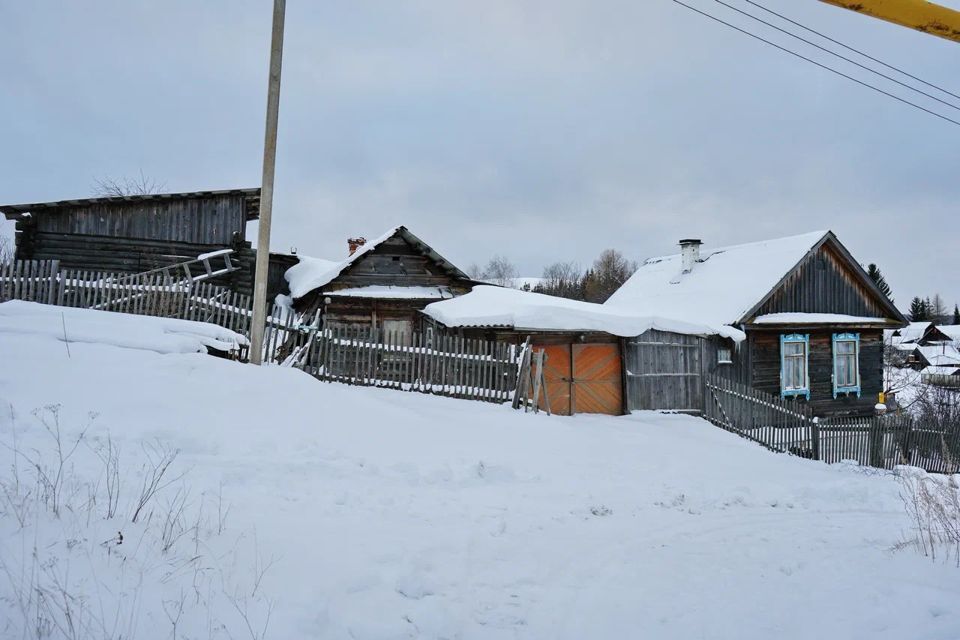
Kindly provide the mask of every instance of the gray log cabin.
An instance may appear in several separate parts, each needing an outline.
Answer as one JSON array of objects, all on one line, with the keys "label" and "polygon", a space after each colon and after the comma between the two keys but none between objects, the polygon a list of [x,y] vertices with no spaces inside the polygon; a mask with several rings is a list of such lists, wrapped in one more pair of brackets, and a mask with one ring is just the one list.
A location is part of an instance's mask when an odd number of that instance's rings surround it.
[{"label": "gray log cabin", "polygon": [[405,227],[399,226],[369,242],[362,238],[350,238],[347,243],[349,254],[345,259],[333,261],[304,257],[286,275],[296,311],[308,317],[320,310],[324,323],[349,326],[359,330],[371,330],[406,336],[423,330],[424,317],[420,312],[427,304],[467,293],[477,283]]},{"label": "gray log cabin", "polygon": [[[106,197],[23,204],[0,205],[0,210],[7,219],[16,222],[16,260],[59,260],[61,267],[107,273],[137,273],[194,259],[199,255],[227,248],[234,249],[233,262],[242,268],[216,281],[241,293],[251,294],[255,252],[246,238],[246,223],[259,218],[260,188]],[[282,273],[297,260],[283,254],[271,254],[271,291],[273,295],[286,289]]]},{"label": "gray log cabin", "polygon": [[702,370],[746,383],[756,389],[806,404],[818,415],[862,415],[871,413],[884,387],[883,372],[884,331],[905,326],[907,321],[831,231],[822,232],[703,251],[699,240],[682,240],[680,253],[646,260],[629,280],[604,304],[638,314],[668,317],[715,326],[726,325],[742,330],[746,338],[739,342],[713,336],[705,342]]}]

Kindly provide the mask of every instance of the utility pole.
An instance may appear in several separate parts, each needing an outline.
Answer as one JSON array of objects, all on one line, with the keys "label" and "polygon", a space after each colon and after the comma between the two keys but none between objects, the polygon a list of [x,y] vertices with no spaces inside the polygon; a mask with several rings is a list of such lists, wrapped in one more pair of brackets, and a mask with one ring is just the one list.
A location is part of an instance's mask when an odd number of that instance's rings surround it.
[{"label": "utility pole", "polygon": [[960,42],[960,12],[925,0],[820,0],[826,3],[850,10],[956,42]]},{"label": "utility pole", "polygon": [[252,364],[261,365],[266,312],[267,282],[269,261],[271,221],[275,167],[283,44],[285,9],[285,0],[274,0],[273,23],[272,32],[264,149],[259,221],[254,286],[253,316],[251,323],[251,338],[250,356]]}]

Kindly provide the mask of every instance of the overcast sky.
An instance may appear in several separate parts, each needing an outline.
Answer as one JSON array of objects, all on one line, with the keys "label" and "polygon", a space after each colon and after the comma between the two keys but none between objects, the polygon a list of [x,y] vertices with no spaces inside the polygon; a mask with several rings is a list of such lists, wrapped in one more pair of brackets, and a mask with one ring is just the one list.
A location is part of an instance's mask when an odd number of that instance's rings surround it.
[{"label": "overcast sky", "polygon": [[[878,262],[903,308],[912,296],[941,292],[951,305],[960,298],[960,128],[905,106],[698,16],[669,0],[583,1],[385,2],[288,0],[272,249],[335,258],[345,255],[347,235],[378,236],[391,225],[403,224],[463,268],[501,253],[518,264],[523,275],[539,275],[545,263],[571,259],[588,265],[603,248],[613,247],[636,259],[673,252],[679,237],[701,237],[708,247],[831,228],[862,262]],[[0,1],[0,201],[7,203],[89,197],[96,178],[145,174],[175,191],[255,186],[260,182],[271,8],[270,0],[33,2]],[[778,11],[960,95],[960,45],[857,15],[811,0],[759,0]],[[749,24],[713,0],[686,1],[739,24]],[[750,29],[823,60],[815,51],[752,23]],[[888,89],[892,85],[834,60],[836,66]],[[960,111],[923,99],[957,120]]]}]

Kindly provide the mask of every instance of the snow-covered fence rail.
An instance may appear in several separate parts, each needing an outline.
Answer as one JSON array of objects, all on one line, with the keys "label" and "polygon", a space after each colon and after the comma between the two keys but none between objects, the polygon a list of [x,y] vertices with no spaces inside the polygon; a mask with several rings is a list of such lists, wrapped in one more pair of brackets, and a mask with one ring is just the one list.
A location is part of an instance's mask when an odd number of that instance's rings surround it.
[{"label": "snow-covered fence rail", "polygon": [[248,335],[252,308],[250,297],[211,283],[176,279],[161,270],[140,274],[115,274],[82,270],[60,269],[58,260],[48,261],[21,261],[0,263],[0,302],[8,300],[22,300],[72,307],[209,322]]},{"label": "snow-covered fence rail", "polygon": [[293,360],[293,364],[321,380],[359,385],[385,387],[453,397],[501,403],[511,400],[517,381],[520,349],[514,345],[493,341],[418,333],[392,332],[338,325],[307,329],[291,341],[293,346],[278,354],[279,359],[285,355]]},{"label": "snow-covered fence rail", "polygon": [[716,425],[771,449],[830,463],[851,460],[865,466],[890,469],[897,465],[908,464],[936,473],[956,473],[960,464],[960,423],[929,424],[922,419],[905,414],[874,416],[815,418],[806,406],[795,400],[786,400],[714,375],[705,375],[704,417]]}]

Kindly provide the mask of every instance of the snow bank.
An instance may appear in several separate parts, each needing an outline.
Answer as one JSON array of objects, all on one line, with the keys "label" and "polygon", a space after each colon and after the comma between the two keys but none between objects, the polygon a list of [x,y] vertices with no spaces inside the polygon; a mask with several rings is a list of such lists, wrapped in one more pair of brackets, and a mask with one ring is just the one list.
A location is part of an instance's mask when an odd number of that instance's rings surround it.
[{"label": "snow bank", "polygon": [[10,301],[0,304],[0,334],[7,336],[39,336],[68,344],[91,343],[163,353],[206,353],[208,347],[220,351],[233,351],[248,342],[244,336],[216,325],[201,322],[153,317],[103,311],[62,307],[22,301]]},{"label": "snow bank", "polygon": [[[267,614],[250,593],[273,602],[266,638],[461,638],[465,639],[700,638],[715,640],[850,638],[931,640],[957,637],[960,626],[960,572],[949,562],[933,561],[899,545],[911,528],[894,474],[844,465],[832,466],[769,452],[692,416],[639,413],[625,417],[532,415],[490,404],[318,382],[302,372],[278,367],[261,368],[194,354],[161,355],[98,343],[74,350],[71,358],[53,332],[0,334],[0,443],[26,451],[49,450],[50,435],[30,413],[57,402],[64,436],[72,440],[97,412],[71,465],[86,478],[100,478],[96,451],[110,434],[125,460],[121,504],[140,489],[142,445],[159,441],[181,450],[174,472],[188,475],[166,489],[154,504],[163,506],[188,489],[190,527],[201,510],[215,534],[186,535],[164,556],[122,510],[125,522],[66,512],[61,520],[29,519],[21,527],[0,494],[0,557],[17,580],[34,565],[34,547],[62,575],[85,581],[87,602],[110,621],[119,607],[137,614],[112,635],[140,639],[251,637],[233,602],[246,610],[259,637]],[[9,576],[0,570],[0,637],[26,637]],[[9,446],[0,447],[0,475],[8,479],[14,463]],[[112,554],[100,545],[121,530],[127,540]],[[228,514],[223,536],[216,535],[220,494]],[[137,600],[121,600],[143,577]],[[22,465],[20,478],[31,489],[31,467]],[[189,609],[173,630],[181,598]],[[167,510],[158,510],[150,526],[161,527]],[[240,539],[244,546],[235,554],[229,541]]]},{"label": "snow bank", "polygon": [[656,329],[691,335],[721,335],[738,340],[743,338],[742,332],[731,327],[712,327],[652,316],[637,316],[602,305],[502,287],[478,285],[468,294],[428,305],[422,312],[448,327],[507,327],[526,330],[561,331],[600,331],[623,337],[635,337],[650,329]]}]

